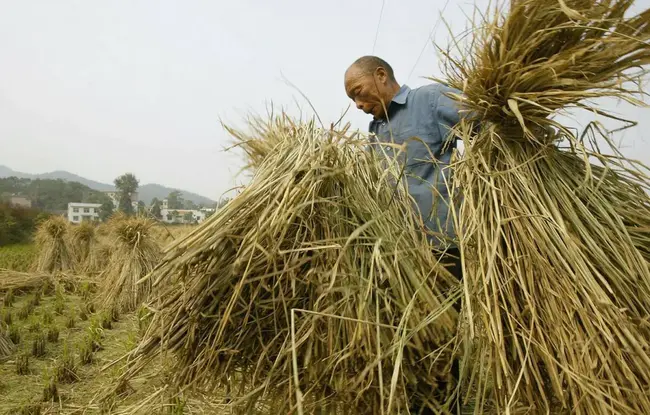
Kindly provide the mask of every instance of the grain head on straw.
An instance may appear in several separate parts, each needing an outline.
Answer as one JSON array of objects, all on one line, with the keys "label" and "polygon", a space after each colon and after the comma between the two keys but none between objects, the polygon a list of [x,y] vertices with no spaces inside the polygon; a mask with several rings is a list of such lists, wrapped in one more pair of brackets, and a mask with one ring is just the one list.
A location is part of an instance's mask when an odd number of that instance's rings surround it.
[{"label": "grain head on straw", "polygon": [[61,216],[53,216],[41,223],[37,229],[35,239],[36,245],[39,251],[36,263],[36,270],[40,272],[56,273],[56,272],[69,270],[73,268],[74,262],[67,235],[69,228],[68,220]]},{"label": "grain head on straw", "polygon": [[473,114],[455,128],[466,144],[463,158],[456,166],[457,183],[462,183],[464,202],[459,216],[467,293],[463,316],[468,323],[464,334],[466,351],[463,367],[467,400],[476,400],[476,413],[485,413],[489,405],[497,413],[511,413],[519,409],[535,413],[624,414],[650,413],[650,338],[646,321],[650,308],[650,272],[648,250],[650,235],[650,182],[647,168],[614,151],[605,155],[593,142],[612,142],[609,134],[594,123],[580,137],[552,117],[559,111],[572,107],[620,120],[592,100],[610,96],[640,106],[641,82],[650,61],[650,9],[633,16],[631,0],[514,0],[475,23],[474,38],[463,51],[447,52],[447,84],[464,92],[456,98]]},{"label": "grain head on straw", "polygon": [[256,156],[250,158],[255,174],[249,186],[185,238],[170,247],[159,266],[150,274],[155,289],[150,304],[154,316],[138,348],[126,357],[129,368],[124,378],[134,375],[159,353],[172,352],[176,358],[172,373],[176,384],[210,390],[228,388],[235,408],[245,413],[309,413],[318,408],[326,413],[394,413],[406,411],[414,396],[440,412],[447,406],[447,393],[434,385],[446,382],[455,339],[457,314],[451,306],[462,292],[456,280],[439,264],[422,232],[422,220],[414,214],[397,166],[365,150],[365,139],[343,130],[324,130],[309,122],[301,122],[283,116],[256,123],[252,134],[234,133]]}]

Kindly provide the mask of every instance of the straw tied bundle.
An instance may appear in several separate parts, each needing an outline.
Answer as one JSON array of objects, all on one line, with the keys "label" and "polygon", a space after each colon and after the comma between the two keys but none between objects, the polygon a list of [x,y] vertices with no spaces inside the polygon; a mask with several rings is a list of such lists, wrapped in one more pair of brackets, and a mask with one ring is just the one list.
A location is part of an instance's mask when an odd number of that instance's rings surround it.
[{"label": "straw tied bundle", "polygon": [[594,125],[580,138],[551,118],[554,113],[568,107],[581,107],[605,116],[609,114],[586,100],[604,97],[618,98],[641,105],[634,97],[650,58],[650,11],[625,18],[633,1],[539,0],[512,0],[508,15],[478,25],[471,48],[459,58],[449,57],[448,84],[465,92],[459,99],[477,116],[456,126],[465,143],[465,153],[455,172],[463,187],[464,203],[460,214],[467,295],[463,316],[468,320],[467,355],[463,369],[468,396],[477,400],[476,413],[484,413],[486,402],[496,406],[497,414],[522,409],[540,413],[570,411],[580,414],[650,414],[650,341],[647,318],[650,308],[650,199],[647,194],[650,182],[643,167],[617,154],[606,156],[587,144],[597,138],[608,140],[608,135]]},{"label": "straw tied bundle", "polygon": [[90,273],[99,272],[103,258],[98,257],[102,254],[99,251],[99,243],[96,236],[96,229],[94,224],[85,221],[80,224],[72,227],[70,234],[70,243],[71,249],[75,262],[75,271],[81,273]]},{"label": "straw tied bundle", "polygon": [[169,350],[178,358],[171,372],[177,383],[194,385],[210,390],[225,386],[231,391],[234,407],[248,414],[256,408],[264,413],[312,412],[316,408],[353,413],[403,413],[414,396],[436,409],[444,405],[449,391],[436,392],[436,385],[447,380],[457,315],[451,305],[461,295],[457,281],[439,264],[421,234],[402,185],[395,190],[396,165],[382,166],[356,137],[346,137],[344,132],[322,130],[311,124],[295,124],[283,116],[266,124],[258,122],[252,139],[237,133],[256,170],[250,186],[201,226],[170,249],[160,265],[149,275],[154,281],[153,320],[138,348],[129,357],[128,377],[139,371],[150,358]]},{"label": "straw tied bundle", "polygon": [[127,312],[135,310],[149,296],[151,289],[151,284],[149,280],[139,283],[137,282],[155,268],[161,256],[160,248],[151,233],[154,222],[146,218],[117,216],[110,221],[111,243],[110,259],[108,265],[100,274],[101,286],[98,295],[98,299],[104,309],[110,309],[117,307],[119,311]]},{"label": "straw tied bundle", "polygon": [[39,272],[31,273],[25,273],[12,270],[0,269],[0,294],[6,291],[12,290],[15,291],[26,291],[37,288],[41,288],[46,284],[52,283],[54,280],[51,274]]},{"label": "straw tied bundle", "polygon": [[41,272],[55,273],[62,271],[66,271],[73,268],[74,264],[74,260],[67,236],[69,225],[66,219],[60,216],[53,216],[40,224],[36,232],[35,240],[39,253],[35,265],[36,271]]}]

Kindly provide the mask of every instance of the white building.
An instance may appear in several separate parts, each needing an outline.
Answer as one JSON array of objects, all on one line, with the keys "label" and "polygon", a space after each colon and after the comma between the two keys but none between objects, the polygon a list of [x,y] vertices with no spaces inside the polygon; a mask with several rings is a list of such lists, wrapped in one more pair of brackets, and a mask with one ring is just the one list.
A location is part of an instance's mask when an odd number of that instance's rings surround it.
[{"label": "white building", "polygon": [[67,211],[68,220],[73,223],[80,223],[83,221],[98,221],[101,204],[87,203],[68,203],[68,213]]},{"label": "white building", "polygon": [[[206,213],[200,210],[172,209],[161,209],[162,221],[166,223],[176,223],[187,224],[197,222],[195,223],[200,223],[204,221],[206,217]],[[188,220],[191,214],[192,219]]]}]

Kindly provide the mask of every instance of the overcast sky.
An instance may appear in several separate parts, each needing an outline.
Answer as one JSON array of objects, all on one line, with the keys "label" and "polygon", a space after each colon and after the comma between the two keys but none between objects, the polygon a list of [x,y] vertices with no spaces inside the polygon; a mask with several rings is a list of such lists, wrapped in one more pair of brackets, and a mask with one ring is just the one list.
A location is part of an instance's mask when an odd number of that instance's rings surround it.
[{"label": "overcast sky", "polygon": [[[0,163],[16,170],[35,174],[61,169],[107,183],[126,171],[134,172],[142,184],[153,182],[194,191],[216,199],[220,194],[237,183],[234,176],[242,162],[237,154],[222,151],[230,139],[218,120],[239,124],[247,111],[262,113],[270,100],[297,115],[295,99],[307,108],[303,99],[282,79],[286,78],[308,96],[325,122],[335,121],[350,103],[343,90],[343,72],[354,59],[365,54],[377,54],[393,64],[399,82],[415,87],[430,82],[422,77],[441,75],[439,58],[428,39],[431,32],[436,43],[445,46],[450,36],[445,26],[439,23],[441,11],[455,33],[463,32],[475,4],[483,9],[489,1],[465,2],[433,0],[386,0],[381,20],[382,0],[240,0],[172,1],[100,0],[58,1],[0,0]],[[620,106],[619,113],[642,121],[642,126],[625,134],[625,152],[650,164],[649,111]],[[366,115],[352,108],[348,116],[354,127],[365,129],[369,120]],[[637,9],[650,7],[650,0],[637,1]]]}]

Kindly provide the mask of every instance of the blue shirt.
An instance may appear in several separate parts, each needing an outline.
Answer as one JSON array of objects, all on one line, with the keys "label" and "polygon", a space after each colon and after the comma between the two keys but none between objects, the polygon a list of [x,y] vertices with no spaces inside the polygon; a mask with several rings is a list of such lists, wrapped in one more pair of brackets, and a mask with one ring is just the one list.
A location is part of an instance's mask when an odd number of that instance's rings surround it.
[{"label": "blue shirt", "polygon": [[[402,86],[387,108],[388,120],[376,119],[370,123],[369,129],[380,141],[401,145],[406,142],[406,155],[404,171],[410,195],[414,200],[427,228],[434,233],[428,238],[436,247],[441,248],[457,246],[453,241],[456,236],[452,217],[450,213],[449,192],[451,173],[448,167],[458,139],[448,130],[460,121],[459,108],[455,100],[446,96],[444,92],[461,92],[439,84],[431,84],[411,90],[407,85]],[[390,155],[394,151],[387,148],[386,152]]]}]

